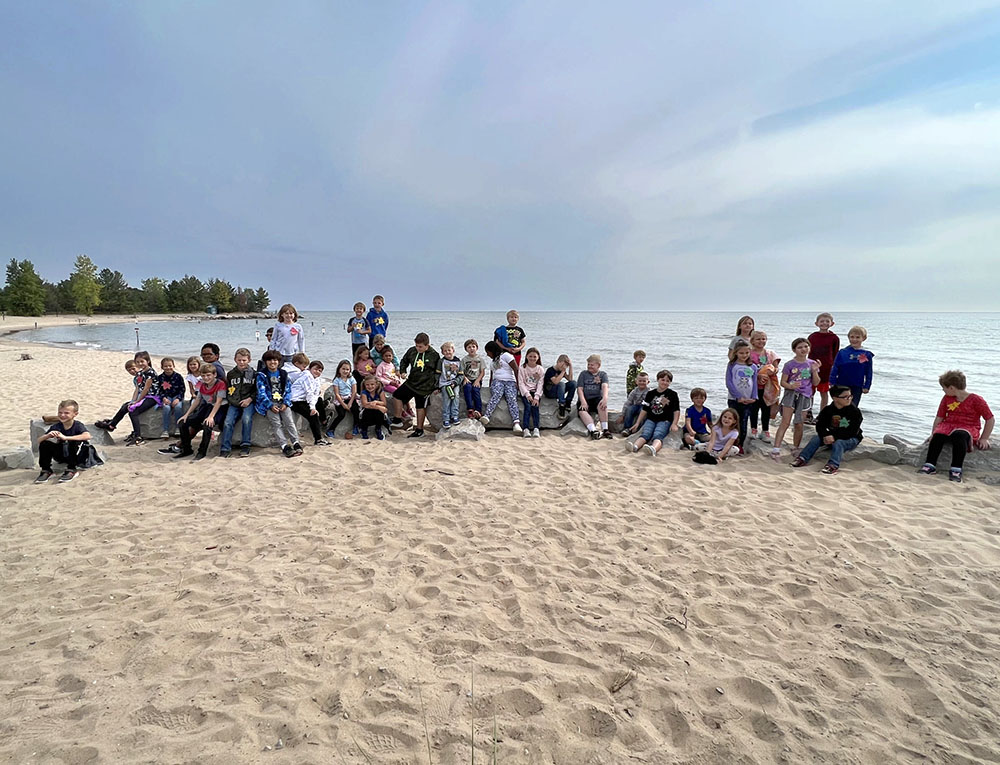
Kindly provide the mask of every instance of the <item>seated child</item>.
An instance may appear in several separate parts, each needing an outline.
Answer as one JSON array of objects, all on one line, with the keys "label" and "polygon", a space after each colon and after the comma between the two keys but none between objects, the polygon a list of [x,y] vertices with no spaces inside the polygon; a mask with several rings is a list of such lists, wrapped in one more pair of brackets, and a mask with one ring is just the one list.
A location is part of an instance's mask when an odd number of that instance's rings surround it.
[{"label": "seated child", "polygon": [[[218,378],[215,367],[212,363],[203,363],[200,369],[201,381],[196,390],[198,394],[191,402],[187,411],[179,421],[181,443],[179,449],[175,445],[157,450],[163,454],[172,454],[175,460],[195,454],[194,462],[205,458],[219,411],[226,398],[226,383]],[[192,441],[199,431],[203,435],[197,454],[192,450]]]},{"label": "seated child", "polygon": [[864,348],[863,344],[867,338],[867,332],[864,327],[855,325],[849,330],[848,335],[850,345],[838,352],[830,372],[830,378],[831,385],[836,384],[849,386],[852,396],[852,404],[859,407],[862,394],[869,393],[873,377],[872,359],[874,355],[871,351]]},{"label": "seated child", "polygon": [[323,363],[318,360],[311,361],[303,354],[294,354],[292,363],[300,370],[298,374],[289,374],[292,381],[291,392],[291,410],[307,419],[314,441],[314,445],[321,446],[330,445],[331,442],[325,439],[323,425],[327,418],[325,402],[320,396],[320,378],[324,369]]},{"label": "seated child", "polygon": [[326,434],[328,438],[334,438],[337,427],[350,410],[352,416],[353,430],[345,434],[345,439],[349,440],[360,433],[360,413],[358,407],[357,384],[352,374],[352,363],[344,358],[338,365],[335,377],[326,395],[331,399],[334,410],[334,419],[329,425]]},{"label": "seated child", "polygon": [[82,444],[91,439],[91,435],[83,424],[75,420],[79,410],[77,402],[73,400],[65,400],[59,403],[58,414],[59,421],[51,425],[45,434],[38,438],[40,472],[34,483],[39,484],[46,483],[53,474],[52,463],[54,459],[66,463],[66,469],[58,480],[62,484],[72,480],[78,475],[79,459]]},{"label": "seated child", "polygon": [[187,361],[186,366],[186,373],[184,378],[187,386],[189,399],[197,396],[197,386],[201,383],[200,370],[202,361],[200,356],[190,356]]},{"label": "seated child", "polygon": [[[387,396],[393,394],[404,383],[404,378],[399,372],[398,361],[395,356],[393,349],[382,341],[375,344],[381,344],[381,362],[376,366],[375,375]],[[414,418],[414,411],[408,403],[402,411],[403,418],[410,419]],[[373,361],[380,357],[375,356],[373,351]],[[377,336],[376,341],[380,341],[381,337]]]},{"label": "seated child", "polygon": [[303,451],[291,409],[291,385],[288,379],[288,372],[281,367],[283,357],[278,351],[270,350],[263,354],[266,370],[257,374],[257,385],[256,408],[258,413],[266,416],[284,455],[289,458],[302,455]]},{"label": "seated child", "polygon": [[660,450],[667,435],[678,430],[679,410],[679,400],[675,391],[669,389],[673,376],[669,370],[661,370],[657,375],[657,387],[646,394],[635,428],[642,436],[627,447],[634,453],[644,448],[650,456],[655,457]]},{"label": "seated child", "polygon": [[[991,448],[990,439],[996,419],[982,396],[966,391],[967,380],[963,372],[949,371],[939,377],[939,383],[945,394],[940,402],[933,426],[925,463],[918,471],[923,474],[937,473],[936,465],[944,445],[949,442],[953,448],[949,480],[961,483],[965,456],[975,448],[985,450]],[[979,421],[983,420],[982,431]]]},{"label": "seated child", "polygon": [[618,420],[619,424],[623,426],[622,434],[631,435],[633,426],[638,418],[644,399],[649,390],[648,384],[649,380],[648,374],[644,371],[638,374],[635,381],[635,386],[626,399]]},{"label": "seated child", "polygon": [[359,386],[366,376],[374,376],[376,372],[376,363],[372,360],[370,352],[365,344],[358,345],[354,353],[354,377]]},{"label": "seated child", "polygon": [[565,417],[567,407],[574,401],[577,384],[574,377],[572,364],[569,355],[563,354],[558,357],[554,366],[547,368],[543,383],[543,394],[550,399],[557,399],[559,408],[559,418]]},{"label": "seated child", "polygon": [[201,359],[202,363],[211,363],[216,369],[217,380],[224,381],[226,377],[226,372],[223,366],[219,360],[220,354],[220,349],[218,345],[214,343],[206,343],[201,350]]},{"label": "seated child", "polygon": [[787,428],[794,420],[793,445],[797,449],[801,442],[803,427],[803,419],[806,412],[811,411],[813,392],[819,380],[818,362],[808,358],[810,343],[802,337],[794,339],[791,346],[795,356],[784,365],[779,383],[785,391],[781,401],[782,417],[771,452],[771,457],[777,461],[780,457],[780,447]]},{"label": "seated child", "polygon": [[703,388],[697,387],[691,390],[690,395],[692,405],[685,410],[685,423],[683,441],[684,445],[689,448],[694,448],[699,444],[710,442],[713,423],[711,410],[704,406],[707,399],[707,393]]},{"label": "seated child", "polygon": [[444,430],[459,423],[459,397],[458,388],[460,384],[461,372],[461,363],[455,355],[454,343],[446,341],[441,347],[442,357],[440,361],[438,386],[442,397],[442,421]]},{"label": "seated child", "polygon": [[831,387],[829,391],[833,403],[821,410],[815,422],[816,434],[791,464],[792,467],[801,467],[806,465],[820,448],[824,446],[831,448],[831,455],[821,472],[825,474],[837,474],[844,454],[856,448],[862,439],[861,425],[863,418],[862,413],[853,405],[851,392],[848,387],[837,385]]},{"label": "seated child", "polygon": [[95,427],[109,431],[114,431],[117,425],[127,413],[131,421],[132,432],[125,440],[125,446],[137,446],[146,443],[141,434],[141,425],[139,417],[143,412],[160,405],[158,381],[156,374],[152,371],[150,358],[147,352],[141,351],[136,353],[132,362],[126,362],[125,367],[128,372],[133,375],[133,394],[131,399],[123,404],[111,420],[101,420],[94,423]]},{"label": "seated child", "polygon": [[478,352],[479,348],[476,340],[471,338],[465,341],[464,348],[467,354],[462,360],[462,388],[469,418],[477,419],[482,416],[483,409],[481,397],[481,387],[487,364]]},{"label": "seated child", "polygon": [[629,366],[626,373],[626,392],[628,396],[636,388],[638,376],[645,371],[642,365],[646,357],[645,351],[640,349],[633,352],[633,361]]},{"label": "seated child", "polygon": [[415,337],[413,346],[406,351],[400,364],[400,373],[408,376],[405,381],[393,394],[396,409],[394,423],[402,421],[400,417],[404,406],[411,400],[415,400],[416,412],[416,426],[408,438],[418,438],[424,435],[423,427],[426,415],[426,401],[437,389],[439,377],[440,356],[430,345],[428,334],[420,332]]},{"label": "seated child", "polygon": [[490,382],[491,398],[480,421],[485,426],[489,426],[490,418],[502,399],[506,400],[508,409],[512,422],[512,430],[516,433],[523,432],[520,422],[520,415],[517,402],[517,381],[518,369],[515,357],[507,351],[496,341],[491,341],[486,344],[485,349],[486,354],[491,361],[491,378]]},{"label": "seated child", "polygon": [[224,420],[220,444],[220,457],[229,458],[232,448],[232,438],[237,418],[241,423],[241,446],[240,457],[250,456],[253,418],[255,412],[256,390],[256,373],[250,366],[251,354],[248,348],[238,348],[234,356],[235,367],[226,374],[228,410]]},{"label": "seated child", "polygon": [[712,429],[711,434],[705,453],[694,454],[694,461],[715,464],[738,452],[737,441],[739,437],[739,415],[735,409],[727,408],[720,414],[718,423]]},{"label": "seated child", "polygon": [[173,426],[183,414],[184,410],[185,380],[175,369],[175,361],[169,357],[164,357],[161,361],[161,373],[158,378],[163,412],[163,426],[161,438],[168,438],[173,436]]},{"label": "seated child", "polygon": [[[375,334],[370,351],[370,357],[377,362],[383,361],[384,348],[389,347],[384,336]],[[398,359],[393,351],[392,360],[393,364],[398,368]]]},{"label": "seated child", "polygon": [[[607,374],[601,370],[601,357],[595,353],[587,358],[587,369],[579,375],[577,382],[577,410],[579,418],[585,425],[592,441],[602,438],[610,439],[613,437],[608,426],[608,416],[607,412],[609,380]],[[596,414],[602,430],[598,430],[593,419]]]},{"label": "seated child", "polygon": [[359,398],[361,411],[360,426],[361,438],[365,440],[369,439],[369,428],[374,427],[376,440],[384,440],[385,436],[381,428],[386,424],[387,414],[387,402],[385,394],[375,376],[369,376],[364,379],[361,394]]},{"label": "seated child", "polygon": [[529,437],[540,438],[540,412],[539,405],[542,395],[544,369],[541,365],[540,353],[537,348],[532,347],[525,351],[523,364],[518,371],[518,385],[524,404],[523,432],[525,438]]}]

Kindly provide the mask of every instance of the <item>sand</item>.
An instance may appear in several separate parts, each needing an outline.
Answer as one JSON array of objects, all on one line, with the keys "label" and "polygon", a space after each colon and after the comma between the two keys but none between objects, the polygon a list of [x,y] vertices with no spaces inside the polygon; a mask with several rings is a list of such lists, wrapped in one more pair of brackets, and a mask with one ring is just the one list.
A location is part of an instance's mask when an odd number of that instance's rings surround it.
[{"label": "sand", "polygon": [[[1000,761],[1000,517],[1000,490],[973,480],[961,485],[866,461],[853,462],[834,477],[753,457],[709,468],[678,452],[652,458],[627,455],[621,444],[545,436],[537,441],[492,433],[481,443],[342,441],[289,461],[268,450],[244,460],[173,461],[155,454],[156,442],[138,448],[110,447],[108,464],[67,485],[31,486],[35,471],[0,472],[3,584],[0,596],[0,761],[23,763],[461,763],[482,762],[517,763],[990,763]],[[26,444],[28,417],[53,412],[60,397],[80,400],[83,422],[111,414],[128,391],[123,354],[46,348],[8,341],[0,347],[0,446]]]}]

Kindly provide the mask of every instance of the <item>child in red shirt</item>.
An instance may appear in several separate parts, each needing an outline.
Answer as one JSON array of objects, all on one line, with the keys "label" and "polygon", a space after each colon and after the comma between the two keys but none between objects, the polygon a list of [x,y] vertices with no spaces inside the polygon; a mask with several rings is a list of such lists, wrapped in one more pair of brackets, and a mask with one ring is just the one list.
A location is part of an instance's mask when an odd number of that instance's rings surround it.
[{"label": "child in red shirt", "polygon": [[[983,397],[966,391],[966,377],[961,371],[948,371],[938,379],[945,394],[940,403],[934,423],[925,463],[918,471],[923,474],[936,474],[936,464],[944,445],[950,443],[952,447],[952,461],[948,480],[961,483],[965,456],[975,447],[984,450],[990,448],[990,438],[995,422],[994,416]],[[980,431],[980,419],[985,423]]]},{"label": "child in red shirt", "polygon": [[835,323],[832,314],[824,312],[817,316],[815,323],[819,331],[811,333],[808,337],[811,346],[808,358],[815,360],[820,362],[819,373],[820,381],[816,388],[821,398],[821,410],[829,404],[830,374],[839,349],[839,337],[829,330]]}]

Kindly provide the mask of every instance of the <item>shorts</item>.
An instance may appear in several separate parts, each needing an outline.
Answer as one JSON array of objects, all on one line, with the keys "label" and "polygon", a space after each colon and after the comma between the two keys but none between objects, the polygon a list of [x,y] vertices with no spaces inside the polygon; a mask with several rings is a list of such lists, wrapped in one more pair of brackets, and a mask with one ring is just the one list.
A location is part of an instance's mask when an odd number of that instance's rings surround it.
[{"label": "shorts", "polygon": [[804,417],[804,413],[811,410],[813,401],[811,396],[809,397],[795,391],[786,391],[781,400],[781,407],[793,408],[794,416],[793,420],[794,424],[802,424]]},{"label": "shorts", "polygon": [[401,405],[404,405],[412,399],[414,400],[417,409],[425,409],[427,396],[418,394],[410,388],[406,382],[405,382],[395,390],[392,395],[395,400],[399,401]]},{"label": "shorts", "polygon": [[[707,443],[710,439],[710,433],[696,433],[691,437],[697,442],[703,443]],[[688,435],[691,436],[690,432]]]},{"label": "shorts", "polygon": [[[586,401],[588,408],[590,412],[596,414],[602,399],[599,395],[598,397],[592,398],[587,398]],[[577,411],[579,412],[581,408],[581,403],[579,400],[577,403]]]},{"label": "shorts", "polygon": [[821,393],[825,393],[829,391],[831,386],[829,382],[822,382],[817,385],[817,391]]}]

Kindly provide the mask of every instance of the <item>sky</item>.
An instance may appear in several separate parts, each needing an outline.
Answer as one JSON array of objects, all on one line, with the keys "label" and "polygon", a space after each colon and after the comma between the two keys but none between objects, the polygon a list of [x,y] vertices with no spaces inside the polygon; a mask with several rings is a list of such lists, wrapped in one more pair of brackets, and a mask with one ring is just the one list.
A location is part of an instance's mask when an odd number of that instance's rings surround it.
[{"label": "sky", "polygon": [[841,2],[456,2],[117,2],[0,0],[0,258],[29,258],[48,281],[64,279],[81,252],[137,284],[146,276],[216,278],[268,290],[274,307],[287,301],[311,310],[342,308],[381,292],[389,310],[813,310],[1000,310],[1000,4],[971,1]]}]

